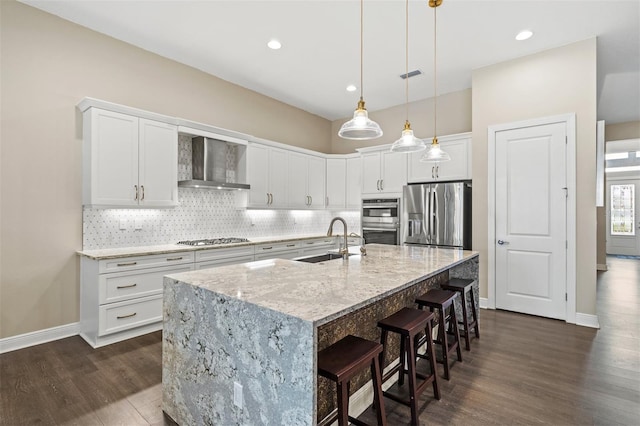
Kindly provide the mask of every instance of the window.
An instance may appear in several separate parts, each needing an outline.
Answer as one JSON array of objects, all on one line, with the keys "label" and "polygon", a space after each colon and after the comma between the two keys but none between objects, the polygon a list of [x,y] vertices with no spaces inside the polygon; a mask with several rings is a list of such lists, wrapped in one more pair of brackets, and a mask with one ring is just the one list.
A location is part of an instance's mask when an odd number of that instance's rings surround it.
[{"label": "window", "polygon": [[634,204],[635,200],[635,184],[629,184],[615,185],[611,184],[611,235],[618,235],[635,236],[635,208]]}]

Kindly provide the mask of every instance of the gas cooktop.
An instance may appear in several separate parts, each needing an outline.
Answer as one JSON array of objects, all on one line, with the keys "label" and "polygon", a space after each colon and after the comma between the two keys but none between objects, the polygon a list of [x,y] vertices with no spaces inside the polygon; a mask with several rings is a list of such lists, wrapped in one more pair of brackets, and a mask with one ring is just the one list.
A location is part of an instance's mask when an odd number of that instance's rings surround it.
[{"label": "gas cooktop", "polygon": [[227,244],[237,243],[250,242],[248,239],[244,238],[231,237],[229,238],[221,238],[209,239],[191,240],[179,241],[177,244],[183,245],[196,246],[214,245]]}]

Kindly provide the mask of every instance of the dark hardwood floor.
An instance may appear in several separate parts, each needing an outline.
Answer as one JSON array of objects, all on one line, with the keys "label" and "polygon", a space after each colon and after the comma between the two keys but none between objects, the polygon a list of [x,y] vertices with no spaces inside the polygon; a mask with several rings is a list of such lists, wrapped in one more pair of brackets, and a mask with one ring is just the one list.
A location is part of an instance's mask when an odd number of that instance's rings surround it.
[{"label": "dark hardwood floor", "polygon": [[[544,424],[559,425],[638,425],[640,420],[640,261],[608,257],[609,270],[598,275],[597,301],[600,330],[574,326],[559,321],[501,311],[481,310],[481,339],[472,341],[472,352],[463,351],[464,362],[453,364],[451,381],[440,380],[442,399],[436,402],[428,388],[420,399],[420,419],[423,424],[496,425]],[[94,350],[78,336],[0,355],[0,425],[173,425],[161,412],[161,336],[159,332]],[[385,398],[389,425],[407,425],[410,421],[409,409]],[[359,418],[375,424],[375,417],[369,409]]]}]

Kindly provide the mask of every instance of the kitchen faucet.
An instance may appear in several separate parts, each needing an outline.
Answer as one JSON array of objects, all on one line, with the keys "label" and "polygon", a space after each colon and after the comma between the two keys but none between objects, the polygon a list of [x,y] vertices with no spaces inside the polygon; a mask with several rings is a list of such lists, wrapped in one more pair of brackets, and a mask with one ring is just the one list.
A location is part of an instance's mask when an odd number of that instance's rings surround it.
[{"label": "kitchen faucet", "polygon": [[331,221],[327,232],[327,236],[333,236],[333,226],[336,221],[342,222],[344,229],[344,243],[343,247],[339,250],[339,254],[341,254],[344,260],[348,258],[348,241],[347,237],[348,235],[346,222],[343,218],[339,217],[334,217]]}]

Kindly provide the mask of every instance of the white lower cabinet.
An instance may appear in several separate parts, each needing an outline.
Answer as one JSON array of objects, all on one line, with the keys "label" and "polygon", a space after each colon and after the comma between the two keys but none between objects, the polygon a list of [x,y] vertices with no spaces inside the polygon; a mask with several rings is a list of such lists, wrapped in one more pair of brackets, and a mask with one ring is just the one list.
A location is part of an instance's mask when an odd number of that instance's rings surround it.
[{"label": "white lower cabinet", "polygon": [[81,330],[80,335],[94,348],[162,329],[162,308],[163,276],[170,274],[191,271],[194,267],[194,252],[189,252],[99,260],[83,257],[81,261],[81,271],[82,275],[80,313]]},{"label": "white lower cabinet", "polygon": [[324,254],[328,251],[336,248],[337,237],[328,237],[324,238],[316,239],[304,241],[303,240],[301,250],[301,256],[305,256],[319,254]]},{"label": "white lower cabinet", "polygon": [[290,241],[288,242],[284,242],[260,244],[255,246],[255,260],[277,259],[292,259],[300,256],[300,249],[301,245],[299,241]]},{"label": "white lower cabinet", "polygon": [[224,248],[196,251],[195,256],[195,269],[203,269],[235,264],[250,262],[254,260],[254,245],[246,246],[231,248]]},{"label": "white lower cabinet", "polygon": [[[164,276],[189,271],[270,259],[291,259],[303,256],[322,254],[339,247],[342,237],[331,237],[307,238],[226,248],[200,249],[167,254],[155,254],[98,260],[83,256],[81,260],[81,273],[80,336],[95,348],[162,329],[162,313]],[[349,237],[349,245],[359,245],[360,239]]]}]

